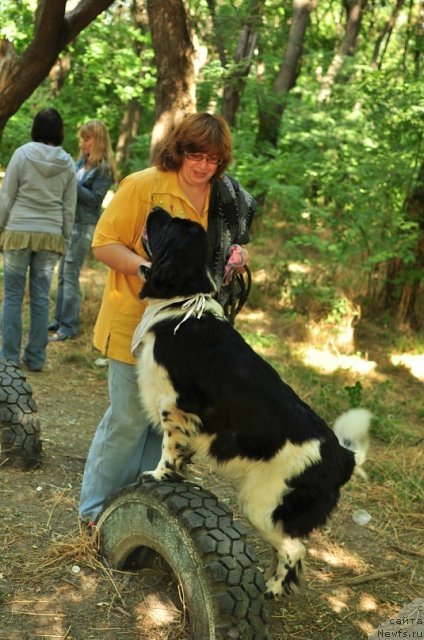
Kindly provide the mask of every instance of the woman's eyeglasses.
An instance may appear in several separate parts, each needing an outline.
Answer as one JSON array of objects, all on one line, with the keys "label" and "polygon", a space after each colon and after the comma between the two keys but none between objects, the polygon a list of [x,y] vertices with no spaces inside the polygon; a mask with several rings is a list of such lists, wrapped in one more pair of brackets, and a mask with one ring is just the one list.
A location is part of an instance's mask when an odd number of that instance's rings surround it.
[{"label": "woman's eyeglasses", "polygon": [[200,162],[205,159],[208,164],[216,165],[220,165],[223,163],[223,159],[216,156],[210,156],[206,154],[202,153],[191,153],[184,150],[184,156],[189,160],[195,162]]}]

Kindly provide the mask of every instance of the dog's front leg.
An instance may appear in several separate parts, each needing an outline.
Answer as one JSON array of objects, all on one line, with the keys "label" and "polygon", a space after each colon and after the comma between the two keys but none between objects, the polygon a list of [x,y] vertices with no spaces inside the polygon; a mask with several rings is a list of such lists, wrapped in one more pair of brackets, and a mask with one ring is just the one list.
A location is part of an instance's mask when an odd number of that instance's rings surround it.
[{"label": "dog's front leg", "polygon": [[165,480],[180,479],[180,475],[178,472],[177,461],[175,453],[178,446],[175,430],[168,428],[163,432],[162,453],[161,458],[155,470],[143,473],[142,475],[143,479],[152,478],[157,481]]},{"label": "dog's front leg", "polygon": [[161,410],[161,426],[163,430],[162,455],[158,465],[154,471],[142,473],[143,478],[152,478],[158,481],[164,480],[181,479],[184,475],[185,466],[191,461],[192,453],[188,445],[189,439],[189,432],[187,428],[188,417],[174,407],[172,410]]},{"label": "dog's front leg", "polygon": [[283,536],[280,544],[275,545],[274,548],[277,553],[277,563],[275,563],[275,555],[270,568],[266,574],[266,580],[267,590],[265,595],[268,597],[278,597],[284,594],[288,595],[296,592],[299,586],[303,568],[302,563],[305,553],[305,548],[300,539],[287,536]]}]

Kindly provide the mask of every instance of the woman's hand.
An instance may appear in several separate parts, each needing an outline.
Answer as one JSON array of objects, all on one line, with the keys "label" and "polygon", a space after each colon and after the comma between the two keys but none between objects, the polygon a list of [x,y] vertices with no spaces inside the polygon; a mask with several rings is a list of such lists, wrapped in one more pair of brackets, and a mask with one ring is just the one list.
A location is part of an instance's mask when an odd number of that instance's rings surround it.
[{"label": "woman's hand", "polygon": [[93,254],[98,261],[102,262],[115,271],[129,275],[139,275],[140,266],[150,267],[151,263],[146,260],[142,257],[134,252],[126,246],[119,243],[115,243],[94,247],[93,248]]},{"label": "woman's hand", "polygon": [[227,262],[225,266],[224,274],[222,282],[223,285],[229,285],[232,280],[234,273],[242,273],[245,271],[245,267],[248,263],[249,256],[247,251],[242,245],[234,244],[229,247]]}]

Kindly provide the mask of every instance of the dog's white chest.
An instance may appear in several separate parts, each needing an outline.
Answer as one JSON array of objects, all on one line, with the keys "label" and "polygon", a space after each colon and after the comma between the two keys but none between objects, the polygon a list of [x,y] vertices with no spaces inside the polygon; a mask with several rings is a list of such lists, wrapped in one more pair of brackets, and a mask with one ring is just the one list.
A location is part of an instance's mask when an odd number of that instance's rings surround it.
[{"label": "dog's white chest", "polygon": [[156,362],[154,355],[154,346],[155,338],[153,333],[147,333],[144,338],[137,360],[137,374],[141,398],[143,405],[154,423],[158,425],[161,421],[161,406],[172,404],[176,405],[177,395],[169,376],[165,368]]}]

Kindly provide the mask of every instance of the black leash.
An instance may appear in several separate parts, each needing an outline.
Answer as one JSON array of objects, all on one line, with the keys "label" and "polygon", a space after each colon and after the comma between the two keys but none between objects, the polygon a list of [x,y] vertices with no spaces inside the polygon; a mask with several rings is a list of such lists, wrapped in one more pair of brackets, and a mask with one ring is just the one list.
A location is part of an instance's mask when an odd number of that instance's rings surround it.
[{"label": "black leash", "polygon": [[250,293],[252,281],[251,271],[247,265],[245,265],[243,273],[238,273],[233,277],[229,287],[229,296],[224,308],[225,315],[233,326],[236,317],[246,302]]}]

